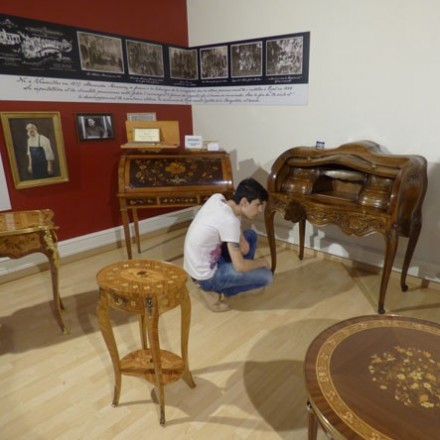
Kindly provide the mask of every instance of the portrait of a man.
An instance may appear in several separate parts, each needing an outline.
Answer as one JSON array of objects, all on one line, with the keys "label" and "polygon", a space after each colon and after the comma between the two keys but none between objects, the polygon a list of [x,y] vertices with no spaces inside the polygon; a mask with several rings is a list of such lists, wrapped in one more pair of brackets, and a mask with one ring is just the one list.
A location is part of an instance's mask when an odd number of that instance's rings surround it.
[{"label": "portrait of a man", "polygon": [[17,112],[15,113],[1,113],[7,148],[13,177],[16,188],[23,188],[33,186],[38,186],[61,182],[68,180],[59,112]]}]

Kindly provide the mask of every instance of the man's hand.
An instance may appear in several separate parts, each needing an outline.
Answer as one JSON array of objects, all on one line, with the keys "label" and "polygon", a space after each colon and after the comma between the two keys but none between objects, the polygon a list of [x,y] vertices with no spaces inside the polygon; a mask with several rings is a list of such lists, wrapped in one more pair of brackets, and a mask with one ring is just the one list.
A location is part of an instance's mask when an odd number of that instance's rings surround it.
[{"label": "man's hand", "polygon": [[269,263],[263,258],[253,260],[251,259],[245,259],[241,251],[241,247],[238,243],[234,243],[228,242],[227,245],[230,257],[235,270],[238,272],[245,272],[260,268],[265,268],[270,269]]}]

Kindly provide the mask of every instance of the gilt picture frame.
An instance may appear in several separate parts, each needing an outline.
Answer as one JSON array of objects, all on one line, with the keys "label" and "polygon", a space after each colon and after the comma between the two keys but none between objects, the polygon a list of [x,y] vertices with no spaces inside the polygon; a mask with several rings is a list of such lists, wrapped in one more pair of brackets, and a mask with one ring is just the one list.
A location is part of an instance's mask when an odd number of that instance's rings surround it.
[{"label": "gilt picture frame", "polygon": [[56,112],[1,112],[0,114],[15,188],[19,189],[42,186],[65,182],[69,181],[65,152],[60,113]]}]

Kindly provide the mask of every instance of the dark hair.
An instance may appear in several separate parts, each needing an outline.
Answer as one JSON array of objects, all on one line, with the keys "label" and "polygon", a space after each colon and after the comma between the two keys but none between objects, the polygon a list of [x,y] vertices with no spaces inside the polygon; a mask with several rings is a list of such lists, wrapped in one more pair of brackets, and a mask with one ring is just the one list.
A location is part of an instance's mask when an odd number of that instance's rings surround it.
[{"label": "dark hair", "polygon": [[248,178],[241,181],[237,187],[231,199],[237,204],[239,204],[242,198],[246,198],[249,203],[258,198],[262,202],[268,201],[268,192],[259,182],[252,178]]}]

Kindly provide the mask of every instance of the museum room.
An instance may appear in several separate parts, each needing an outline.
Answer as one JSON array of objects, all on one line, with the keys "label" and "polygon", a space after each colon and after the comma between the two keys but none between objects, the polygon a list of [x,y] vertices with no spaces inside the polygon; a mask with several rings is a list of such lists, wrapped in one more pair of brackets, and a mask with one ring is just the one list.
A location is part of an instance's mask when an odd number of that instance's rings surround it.
[{"label": "museum room", "polygon": [[311,0],[167,0],[74,2],[41,0],[37,2],[2,2],[0,17],[0,437],[9,440],[123,440],[137,438],[172,440],[299,440],[354,439],[437,440],[440,429],[440,207],[436,190],[440,185],[440,160],[437,136],[440,115],[439,2],[430,1],[388,0],[364,2]]}]

